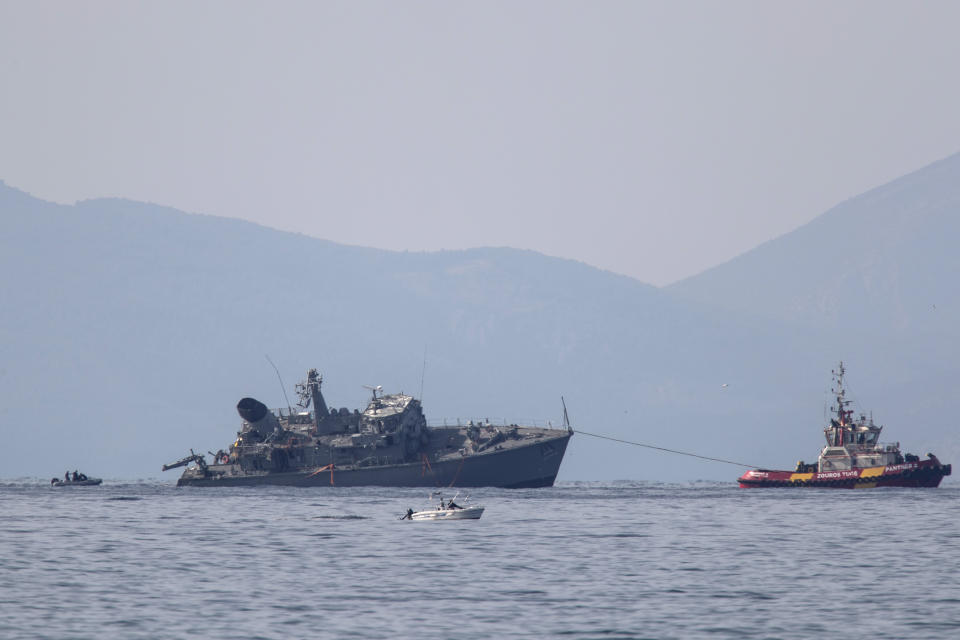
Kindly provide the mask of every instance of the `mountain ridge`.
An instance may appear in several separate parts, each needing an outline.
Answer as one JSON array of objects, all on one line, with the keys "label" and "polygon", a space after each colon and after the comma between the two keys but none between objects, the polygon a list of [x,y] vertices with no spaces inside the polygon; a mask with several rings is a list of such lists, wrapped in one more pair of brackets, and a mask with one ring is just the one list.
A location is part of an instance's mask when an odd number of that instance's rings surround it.
[{"label": "mountain ridge", "polygon": [[[920,421],[919,407],[956,411],[949,385],[957,377],[951,351],[886,321],[855,333],[826,323],[792,323],[734,305],[730,310],[576,261],[507,247],[438,252],[399,252],[346,245],[247,222],[110,197],[66,205],[44,202],[11,187],[0,187],[0,209],[7,233],[0,235],[0,297],[7,302],[0,309],[0,421],[10,433],[0,457],[0,476],[20,476],[79,465],[100,475],[156,475],[160,465],[187,451],[222,448],[240,423],[232,408],[241,396],[254,396],[275,407],[285,402],[264,356],[269,354],[289,383],[309,367],[320,367],[331,406],[361,407],[366,397],[362,384],[381,384],[390,391],[423,389],[428,419],[561,419],[559,397],[565,395],[574,424],[589,431],[727,459],[745,459],[779,467],[814,455],[820,444],[821,399],[836,359],[847,359],[858,391],[890,402],[878,418],[913,427],[918,447],[931,442],[939,454],[954,443],[938,423]],[[575,436],[561,470],[561,479],[731,479],[740,471]],[[953,205],[934,189],[934,208]],[[908,389],[910,398],[897,398],[897,389]],[[938,336],[956,334],[949,323]]]},{"label": "mountain ridge", "polygon": [[[943,244],[960,234],[960,152],[841,203],[801,227],[769,241],[722,264],[667,287],[669,291],[689,300],[733,311],[767,315],[782,321],[798,321],[814,326],[851,329],[846,319],[862,317],[864,313],[892,312],[889,328],[939,330],[916,310],[948,307],[951,314],[960,312],[960,302],[953,296],[923,286],[936,280],[935,273],[953,271],[960,266],[956,253]],[[800,277],[783,280],[794,272]],[[891,296],[895,297],[893,309],[889,305]]]}]

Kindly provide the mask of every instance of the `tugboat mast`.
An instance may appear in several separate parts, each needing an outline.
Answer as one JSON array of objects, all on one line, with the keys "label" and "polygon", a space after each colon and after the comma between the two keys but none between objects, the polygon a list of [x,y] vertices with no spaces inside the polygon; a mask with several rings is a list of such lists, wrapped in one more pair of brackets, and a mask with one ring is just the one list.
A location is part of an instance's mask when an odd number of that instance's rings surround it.
[{"label": "tugboat mast", "polygon": [[846,406],[852,402],[845,399],[844,377],[845,373],[844,363],[840,360],[838,370],[832,372],[836,382],[836,388],[832,390],[836,395],[836,399],[837,405],[834,409],[839,419],[840,425],[845,426],[851,422],[850,418],[853,412],[852,410],[847,410]]},{"label": "tugboat mast", "polygon": [[836,419],[831,419],[831,424],[829,428],[831,432],[831,436],[828,440],[829,446],[839,447],[844,445],[844,440],[843,435],[846,427],[850,426],[852,422],[852,415],[853,411],[846,408],[851,402],[845,398],[846,390],[844,386],[844,382],[845,368],[843,362],[841,361],[837,370],[831,371],[835,381],[835,388],[830,390],[836,395],[836,405],[832,409],[836,415]]}]

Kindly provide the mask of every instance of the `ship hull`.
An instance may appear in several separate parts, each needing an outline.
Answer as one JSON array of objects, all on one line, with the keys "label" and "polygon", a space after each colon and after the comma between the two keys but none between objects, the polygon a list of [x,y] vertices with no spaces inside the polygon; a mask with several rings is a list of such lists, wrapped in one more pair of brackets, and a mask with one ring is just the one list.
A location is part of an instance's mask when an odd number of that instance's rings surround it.
[{"label": "ship hull", "polygon": [[529,444],[463,456],[421,461],[411,463],[363,467],[326,467],[295,471],[250,473],[242,471],[238,465],[209,465],[205,473],[195,468],[188,468],[177,482],[178,486],[254,486],[265,485],[307,487],[334,486],[351,487],[364,486],[405,487],[480,487],[525,488],[549,487],[553,485],[568,443],[571,433],[560,432],[556,437],[539,439]]},{"label": "ship hull", "polygon": [[799,473],[788,471],[758,469],[747,471],[738,480],[740,488],[776,488],[799,487],[853,489],[863,489],[883,487],[933,488],[939,486],[943,477],[951,475],[952,469],[950,464],[943,465],[933,460],[925,460],[894,465],[825,472]]}]

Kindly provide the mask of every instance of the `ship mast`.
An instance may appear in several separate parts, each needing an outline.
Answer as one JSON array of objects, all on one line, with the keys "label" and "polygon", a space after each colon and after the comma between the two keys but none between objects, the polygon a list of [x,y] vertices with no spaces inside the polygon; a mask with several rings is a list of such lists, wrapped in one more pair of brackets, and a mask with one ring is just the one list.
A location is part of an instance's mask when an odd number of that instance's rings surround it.
[{"label": "ship mast", "polygon": [[852,402],[845,399],[846,391],[844,387],[844,382],[845,368],[843,362],[841,361],[837,370],[832,372],[836,380],[836,388],[832,390],[836,395],[837,406],[834,408],[839,419],[840,425],[846,425],[851,423],[852,410],[847,410],[846,406]]},{"label": "ship mast", "polygon": [[846,391],[844,387],[844,382],[845,368],[843,362],[841,361],[837,370],[830,371],[834,377],[836,386],[832,390],[836,397],[836,406],[831,408],[836,412],[837,420],[831,420],[832,434],[832,446],[843,446],[843,432],[852,422],[851,416],[853,412],[846,407],[852,402],[845,399]]},{"label": "ship mast", "polygon": [[314,427],[319,431],[320,423],[330,414],[321,391],[322,377],[315,369],[311,368],[307,374],[307,381],[296,384],[296,390],[300,399],[297,405],[307,410],[312,401],[314,408]]}]

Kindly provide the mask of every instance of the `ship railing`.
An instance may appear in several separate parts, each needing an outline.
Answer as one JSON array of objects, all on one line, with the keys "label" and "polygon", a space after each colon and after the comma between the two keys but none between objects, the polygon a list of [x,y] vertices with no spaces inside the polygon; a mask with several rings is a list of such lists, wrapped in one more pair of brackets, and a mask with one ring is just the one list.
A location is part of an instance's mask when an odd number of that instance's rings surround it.
[{"label": "ship railing", "polygon": [[312,412],[296,408],[274,408],[269,410],[278,418],[288,418],[292,416],[296,418],[303,418],[312,415]]},{"label": "ship railing", "polygon": [[427,421],[428,427],[464,427],[472,425],[479,427],[489,426],[492,427],[507,427],[516,426],[563,430],[567,429],[561,423],[548,420],[527,419],[521,420],[513,420],[505,418],[484,418],[480,419],[474,418],[444,418],[440,419],[432,419]]},{"label": "ship railing", "polygon": [[881,442],[873,443],[859,443],[851,442],[844,445],[848,450],[857,451],[873,451],[887,453],[894,453],[900,451],[899,443],[885,443]]}]

